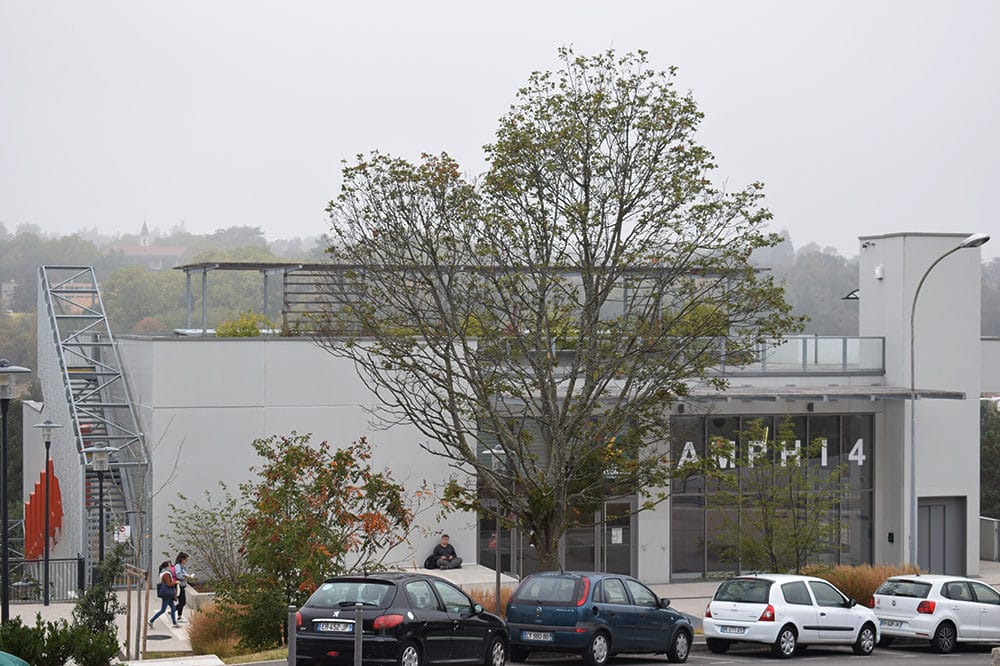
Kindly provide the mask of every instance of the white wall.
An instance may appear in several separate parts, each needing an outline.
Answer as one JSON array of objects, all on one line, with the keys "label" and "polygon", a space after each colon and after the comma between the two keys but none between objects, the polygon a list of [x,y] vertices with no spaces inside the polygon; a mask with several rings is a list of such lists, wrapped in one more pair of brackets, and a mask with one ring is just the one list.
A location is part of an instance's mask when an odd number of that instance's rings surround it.
[{"label": "white wall", "polygon": [[[979,249],[961,249],[941,261],[928,276],[919,294],[914,327],[916,388],[965,392],[966,400],[920,400],[916,406],[917,489],[919,497],[964,497],[966,501],[966,570],[970,576],[978,573],[979,456],[980,330],[980,274],[981,254]],[[886,336],[886,385],[910,387],[910,313],[919,280],[936,259],[966,238],[969,234],[898,234],[861,237],[860,265],[859,335]],[[898,551],[884,546],[884,536],[893,526],[886,523],[897,506],[901,507],[897,536],[910,534],[910,403],[902,402],[901,418],[892,418],[878,434],[885,464],[879,468],[893,475],[888,479],[879,478],[876,515],[881,514],[881,534],[876,533],[876,543],[883,543],[883,556]],[[895,474],[904,469],[901,485]],[[905,538],[900,546],[907,553],[908,545]]]},{"label": "white wall", "polygon": [[[169,537],[168,504],[185,505],[178,495],[187,496],[187,504],[204,503],[204,490],[216,493],[221,480],[236,494],[240,483],[252,478],[248,468],[260,465],[250,445],[254,439],[277,434],[310,433],[314,442],[326,440],[335,447],[347,445],[363,436],[374,446],[373,469],[389,468],[394,478],[412,492],[425,480],[439,488],[455,470],[418,448],[424,439],[412,425],[396,425],[385,430],[376,426],[371,412],[378,407],[348,361],[335,358],[305,338],[149,338],[127,337],[118,339],[122,358],[151,452],[153,471],[153,561],[174,547],[185,547]],[[475,516],[464,513],[451,514],[437,523],[436,509],[419,514],[410,547],[394,550],[388,561],[401,565],[420,564],[437,542],[439,533],[446,530],[465,561],[475,563]]]}]

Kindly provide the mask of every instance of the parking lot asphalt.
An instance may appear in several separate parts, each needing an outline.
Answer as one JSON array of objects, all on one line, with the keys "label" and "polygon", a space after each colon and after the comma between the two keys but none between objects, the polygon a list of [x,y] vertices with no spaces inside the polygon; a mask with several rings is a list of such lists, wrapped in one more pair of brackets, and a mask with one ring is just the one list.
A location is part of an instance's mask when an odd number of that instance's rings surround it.
[{"label": "parking lot asphalt", "polygon": [[[700,628],[705,609],[720,581],[699,580],[650,585],[658,595],[669,599],[673,608],[689,616],[696,629]],[[146,655],[153,656],[157,653],[183,653],[191,650],[187,634],[187,623],[173,628],[167,616],[162,616],[145,635]],[[45,620],[65,619],[71,622],[74,603],[53,603],[46,607],[39,603],[13,603],[10,608],[12,617],[20,617],[27,624],[33,625],[37,613]],[[470,585],[487,585],[496,578],[493,570],[476,564],[461,569],[436,573],[464,587]],[[221,660],[210,655],[185,657],[155,662],[164,666],[211,666],[221,664]],[[1000,588],[1000,562],[980,561],[979,580]],[[124,643],[126,632],[131,636],[130,647],[134,646],[136,631],[135,610],[130,624],[127,628],[125,614],[118,618],[119,639]],[[908,652],[884,651],[888,657],[895,655],[898,659]],[[694,640],[700,652],[704,650],[700,633]],[[151,610],[158,609],[157,598],[150,599]],[[510,585],[516,581],[507,577],[502,577],[503,584]],[[989,650],[976,656],[989,659]],[[125,594],[119,593],[124,605],[127,600]],[[754,654],[747,653],[746,658],[755,659]],[[927,657],[941,657],[928,653],[923,653]],[[265,662],[269,664],[279,664],[284,662]],[[140,642],[143,637],[140,627]],[[137,603],[133,594],[133,604]]]}]

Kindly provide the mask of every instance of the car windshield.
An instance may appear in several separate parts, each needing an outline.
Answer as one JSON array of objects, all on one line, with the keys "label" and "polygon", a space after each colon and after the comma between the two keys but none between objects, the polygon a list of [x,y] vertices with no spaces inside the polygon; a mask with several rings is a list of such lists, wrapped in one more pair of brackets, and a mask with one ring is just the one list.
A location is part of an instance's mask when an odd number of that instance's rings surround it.
[{"label": "car windshield", "polygon": [[513,603],[529,603],[541,605],[575,606],[579,596],[577,590],[581,579],[574,576],[532,576],[525,580],[523,584],[517,589],[512,599]]},{"label": "car windshield", "polygon": [[931,584],[926,582],[907,579],[891,579],[886,581],[876,590],[876,594],[891,596],[918,598],[922,599],[927,597],[931,588]]},{"label": "car windshield", "polygon": [[743,578],[726,580],[717,590],[714,597],[715,601],[726,601],[746,603],[767,603],[772,582],[767,580]]},{"label": "car windshield", "polygon": [[330,581],[323,583],[309,599],[306,603],[306,607],[325,608],[340,608],[351,607],[360,604],[366,607],[387,608],[393,599],[395,586],[390,583],[382,581],[347,580],[343,581]]}]

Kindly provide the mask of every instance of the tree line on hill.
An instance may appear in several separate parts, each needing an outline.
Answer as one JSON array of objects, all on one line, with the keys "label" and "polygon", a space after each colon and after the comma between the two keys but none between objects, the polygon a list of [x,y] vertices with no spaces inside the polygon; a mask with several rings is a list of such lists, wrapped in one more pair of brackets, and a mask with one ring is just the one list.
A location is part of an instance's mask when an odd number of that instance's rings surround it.
[{"label": "tree line on hill", "polygon": [[[139,234],[103,238],[95,231],[83,231],[67,236],[49,236],[33,225],[19,225],[13,234],[0,221],[0,281],[8,285],[0,313],[0,333],[5,341],[3,356],[31,368],[36,361],[35,339],[38,267],[42,265],[93,265],[113,331],[118,334],[164,334],[186,324],[185,275],[177,270],[153,270],[122,254],[121,247],[140,245]],[[785,284],[786,298],[796,314],[809,316],[803,333],[823,335],[856,335],[858,331],[858,302],[842,298],[858,286],[857,257],[844,257],[834,249],[809,243],[795,250],[787,231],[782,230],[783,242],[772,248],[760,249],[754,256],[755,265],[771,271]],[[201,235],[174,228],[167,234],[154,233],[150,245],[187,248],[180,263],[211,261],[323,261],[327,237],[266,241],[260,227],[232,227]],[[212,275],[207,314],[211,327],[249,310],[261,311],[260,277],[255,273],[232,272]],[[994,259],[982,265],[982,336],[1000,336],[1000,259]],[[196,290],[196,310],[200,318],[200,290]]]}]

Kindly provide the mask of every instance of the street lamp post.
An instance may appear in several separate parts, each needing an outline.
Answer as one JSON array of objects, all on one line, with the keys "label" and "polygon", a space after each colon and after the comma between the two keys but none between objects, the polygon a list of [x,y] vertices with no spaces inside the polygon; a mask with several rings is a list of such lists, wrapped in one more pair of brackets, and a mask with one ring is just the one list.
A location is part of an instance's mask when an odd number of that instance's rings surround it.
[{"label": "street lamp post", "polygon": [[105,526],[104,501],[104,473],[110,469],[110,455],[118,449],[106,446],[94,446],[82,450],[82,453],[91,453],[91,465],[98,474],[99,488],[99,556],[98,563],[103,562],[105,554],[105,536],[104,532]]},{"label": "street lamp post", "polygon": [[926,270],[920,279],[913,296],[910,319],[910,396],[911,410],[910,453],[910,524],[909,547],[909,562],[914,565],[918,564],[918,493],[916,483],[916,426],[915,409],[916,399],[915,376],[915,316],[917,301],[922,287],[929,274],[942,260],[961,249],[975,248],[981,246],[991,239],[989,235],[976,233],[969,236],[960,243],[938,257]]},{"label": "street lamp post", "polygon": [[0,570],[3,580],[0,590],[0,623],[5,624],[9,621],[9,543],[8,520],[8,473],[7,418],[10,400],[14,398],[14,390],[16,382],[16,375],[31,373],[28,368],[11,365],[9,360],[0,358],[0,422],[0,475],[0,502],[3,506],[0,510],[0,554]]},{"label": "street lamp post", "polygon": [[44,509],[45,513],[44,524],[44,561],[43,584],[43,606],[49,606],[50,596],[50,566],[50,539],[49,535],[50,527],[50,488],[51,484],[50,465],[50,451],[52,430],[63,427],[47,419],[44,423],[37,424],[33,427],[41,430],[45,448],[45,477]]}]

